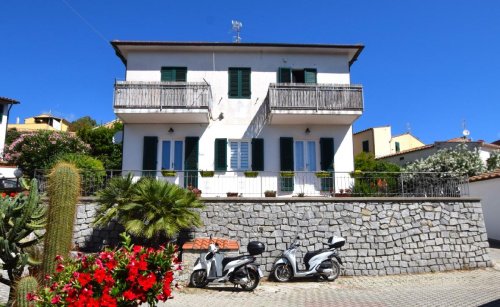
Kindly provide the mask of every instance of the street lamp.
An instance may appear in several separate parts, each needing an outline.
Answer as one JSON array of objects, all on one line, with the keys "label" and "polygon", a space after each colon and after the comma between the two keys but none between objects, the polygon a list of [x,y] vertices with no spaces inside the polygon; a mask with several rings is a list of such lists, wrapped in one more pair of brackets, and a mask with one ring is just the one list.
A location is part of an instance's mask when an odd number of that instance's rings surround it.
[{"label": "street lamp", "polygon": [[16,188],[19,187],[19,180],[23,175],[23,173],[21,169],[17,168],[14,172],[14,176],[16,177]]}]

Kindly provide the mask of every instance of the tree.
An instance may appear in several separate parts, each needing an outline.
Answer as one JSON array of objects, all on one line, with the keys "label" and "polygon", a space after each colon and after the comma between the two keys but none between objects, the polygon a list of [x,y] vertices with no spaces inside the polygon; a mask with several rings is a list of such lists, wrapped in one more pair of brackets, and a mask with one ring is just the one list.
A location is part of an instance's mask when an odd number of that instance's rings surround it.
[{"label": "tree", "polygon": [[84,116],[72,122],[71,123],[69,127],[69,131],[74,132],[76,132],[83,129],[91,129],[97,126],[97,122],[89,116]]},{"label": "tree", "polygon": [[466,144],[460,144],[453,148],[446,148],[438,151],[425,159],[420,159],[409,164],[403,169],[407,172],[430,172],[441,173],[441,177],[470,176],[478,175],[485,172],[486,168],[477,149],[471,150],[468,148]]},{"label": "tree", "polygon": [[65,153],[80,153],[85,154],[90,151],[90,146],[82,141],[78,137],[68,133],[57,131],[39,130],[35,132],[23,133],[17,138],[5,149],[4,158],[8,163],[14,164],[21,168],[26,175],[33,176],[36,169],[47,169],[57,157]]},{"label": "tree", "polygon": [[488,171],[493,171],[500,168],[500,150],[494,150],[496,151],[492,152],[490,156],[487,160],[487,167]]},{"label": "tree", "polygon": [[394,195],[398,193],[398,181],[400,169],[398,165],[374,159],[374,154],[362,152],[355,157],[355,172],[353,172],[352,176],[355,180],[351,191],[353,195],[360,196],[381,196]]},{"label": "tree", "polygon": [[6,134],[5,145],[6,146],[10,145],[13,141],[19,137],[22,133],[17,130],[16,128],[11,128],[13,129],[8,129]]},{"label": "tree", "polygon": [[203,208],[202,204],[192,192],[170,183],[152,178],[143,178],[137,182],[133,183],[133,177],[130,173],[127,177],[113,178],[107,187],[97,194],[99,205],[94,226],[104,226],[114,219],[120,224],[124,226],[126,231],[136,236],[149,240],[160,237],[172,237],[181,230],[195,226],[201,226],[201,219],[196,209]]},{"label": "tree", "polygon": [[116,123],[112,128],[100,127],[92,129],[85,128],[77,131],[77,135],[86,143],[90,144],[91,149],[90,154],[102,161],[106,169],[121,169],[122,159],[122,149],[120,144],[113,144],[113,137],[116,132],[123,129],[123,125],[120,123]]}]

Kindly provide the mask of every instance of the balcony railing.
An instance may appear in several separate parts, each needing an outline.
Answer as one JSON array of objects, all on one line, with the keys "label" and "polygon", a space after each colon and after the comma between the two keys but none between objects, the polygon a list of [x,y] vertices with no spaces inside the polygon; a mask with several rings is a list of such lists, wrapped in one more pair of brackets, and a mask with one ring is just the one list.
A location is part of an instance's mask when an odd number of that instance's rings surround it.
[{"label": "balcony railing", "polygon": [[[173,183],[185,188],[194,187],[200,189],[204,197],[226,197],[230,192],[232,196],[255,197],[264,197],[270,191],[275,192],[277,196],[314,196],[337,197],[460,197],[469,195],[468,178],[459,174],[447,173],[397,173],[375,172],[355,172],[351,173],[339,172],[275,172],[265,171],[249,173],[232,171],[222,172],[213,172],[209,177],[198,171],[168,171],[166,175],[160,171],[128,170],[108,170],[104,171],[84,170],[81,173],[81,196],[88,196],[94,195],[106,186],[113,177],[120,177],[132,173],[136,180],[143,176],[153,177]],[[36,170],[34,176],[38,179],[40,192],[45,193],[47,189],[48,170]]]},{"label": "balcony railing", "polygon": [[312,84],[280,83],[275,83],[269,85],[268,99],[271,110],[275,109],[294,110],[313,110],[320,111],[327,110],[363,110],[363,93],[361,85],[339,84]]},{"label": "balcony railing", "polygon": [[205,83],[183,82],[153,82],[131,81],[116,81],[115,86],[114,107],[128,109],[160,109],[193,108],[204,108],[211,109],[212,96],[210,86]]}]

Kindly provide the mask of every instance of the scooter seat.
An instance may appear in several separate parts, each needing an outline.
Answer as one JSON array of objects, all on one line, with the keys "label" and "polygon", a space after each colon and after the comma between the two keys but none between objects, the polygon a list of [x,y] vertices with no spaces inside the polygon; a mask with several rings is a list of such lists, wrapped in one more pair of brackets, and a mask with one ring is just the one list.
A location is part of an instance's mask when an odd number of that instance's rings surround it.
[{"label": "scooter seat", "polygon": [[222,260],[222,267],[225,268],[225,267],[229,262],[240,259],[247,257],[250,257],[247,255],[240,255],[242,256],[232,257],[227,257]]},{"label": "scooter seat", "polygon": [[326,251],[328,251],[328,249],[323,249],[319,250],[311,252],[307,252],[304,257],[304,263],[308,271],[309,269],[309,260],[315,256]]}]

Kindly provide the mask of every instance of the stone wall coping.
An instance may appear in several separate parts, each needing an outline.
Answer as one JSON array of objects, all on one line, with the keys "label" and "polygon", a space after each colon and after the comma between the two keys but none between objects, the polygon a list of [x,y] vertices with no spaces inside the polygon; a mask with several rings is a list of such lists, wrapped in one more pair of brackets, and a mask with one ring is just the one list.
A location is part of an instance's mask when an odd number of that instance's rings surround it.
[{"label": "stone wall coping", "polygon": [[[261,203],[304,202],[338,203],[337,202],[345,203],[343,202],[401,202],[405,203],[410,202],[450,202],[448,201],[457,202],[480,202],[482,198],[476,197],[201,197],[200,200],[207,202],[256,203],[254,202]],[[79,204],[96,203],[98,197],[90,196],[79,198]]]},{"label": "stone wall coping", "polygon": [[200,199],[208,203],[213,202],[247,203],[280,203],[287,202],[285,203],[296,202],[335,203],[346,203],[365,202],[374,203],[379,202],[392,203],[397,202],[401,203],[416,202],[478,202],[482,200],[478,197],[264,197],[266,198],[258,197],[201,197]]}]

